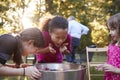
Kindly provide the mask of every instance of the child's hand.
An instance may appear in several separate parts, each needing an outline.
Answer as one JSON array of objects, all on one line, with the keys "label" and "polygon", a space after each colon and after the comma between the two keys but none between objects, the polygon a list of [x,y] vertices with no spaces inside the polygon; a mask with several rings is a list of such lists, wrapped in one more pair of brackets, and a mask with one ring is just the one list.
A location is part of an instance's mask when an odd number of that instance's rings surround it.
[{"label": "child's hand", "polygon": [[52,49],[52,45],[50,43],[49,46],[49,51],[52,53],[56,53],[56,51],[53,47]]},{"label": "child's hand", "polygon": [[29,80],[37,80],[35,79],[39,80],[38,79],[42,77],[40,76],[42,76],[40,71],[34,66],[31,66],[24,68],[25,72],[25,76],[27,76],[31,79]]},{"label": "child's hand", "polygon": [[103,71],[103,70],[107,72],[111,72],[120,74],[120,69],[113,66],[109,64],[105,63],[106,64],[102,64],[96,67],[97,70],[99,71]]},{"label": "child's hand", "polygon": [[25,63],[24,63],[19,66],[23,68],[30,66],[28,65],[30,64]]},{"label": "child's hand", "polygon": [[120,69],[109,64],[105,63],[103,66],[104,71],[108,72],[119,73],[120,75]]},{"label": "child's hand", "polygon": [[105,64],[101,64],[95,68],[99,71],[103,71],[103,65]]},{"label": "child's hand", "polygon": [[70,51],[66,49],[68,48],[66,47],[68,44],[69,43],[64,43],[60,48],[60,52],[65,53],[63,54],[67,54],[71,52]]}]

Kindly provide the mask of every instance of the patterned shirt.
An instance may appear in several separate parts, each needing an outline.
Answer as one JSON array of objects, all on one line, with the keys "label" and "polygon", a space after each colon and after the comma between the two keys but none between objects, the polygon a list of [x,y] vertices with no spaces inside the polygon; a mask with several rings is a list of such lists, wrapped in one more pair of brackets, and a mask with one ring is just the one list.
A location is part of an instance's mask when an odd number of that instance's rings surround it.
[{"label": "patterned shirt", "polygon": [[[108,56],[107,63],[112,65],[118,68],[120,68],[120,46],[116,46],[115,44],[110,44],[108,47],[108,55],[107,53]],[[106,71],[104,80],[120,80],[120,75],[118,74],[113,73],[109,72],[107,72]]]}]

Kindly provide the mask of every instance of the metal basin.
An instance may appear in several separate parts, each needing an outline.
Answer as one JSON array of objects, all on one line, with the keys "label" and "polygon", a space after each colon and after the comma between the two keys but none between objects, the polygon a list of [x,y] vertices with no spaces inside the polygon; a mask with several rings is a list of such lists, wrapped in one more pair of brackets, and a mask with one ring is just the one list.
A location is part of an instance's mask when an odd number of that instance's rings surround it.
[{"label": "metal basin", "polygon": [[86,68],[85,67],[78,64],[71,64],[63,63],[65,64],[59,63],[43,63],[41,64],[37,64],[36,66],[39,70],[40,71],[42,72],[42,78],[38,79],[39,80],[84,80],[84,76],[86,71]]}]

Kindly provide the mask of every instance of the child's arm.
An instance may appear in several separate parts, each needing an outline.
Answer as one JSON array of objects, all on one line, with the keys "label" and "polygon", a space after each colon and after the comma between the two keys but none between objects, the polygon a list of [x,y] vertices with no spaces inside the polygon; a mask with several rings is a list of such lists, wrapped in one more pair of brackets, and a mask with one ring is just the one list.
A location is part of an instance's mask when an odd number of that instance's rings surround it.
[{"label": "child's arm", "polygon": [[5,65],[0,64],[0,76],[22,76],[24,71],[23,72],[23,68],[15,68],[9,67]]},{"label": "child's arm", "polygon": [[16,68],[16,65],[14,64],[10,64],[6,63],[5,66],[12,67],[12,68]]},{"label": "child's arm", "polygon": [[13,68],[3,65],[0,63],[0,76],[26,76],[30,78],[32,80],[36,80],[36,79],[41,77],[41,72],[39,72],[37,68],[35,66],[31,66],[24,68]]},{"label": "child's arm", "polygon": [[104,64],[103,67],[104,71],[108,72],[112,72],[115,73],[120,74],[120,68],[115,67],[109,64]]},{"label": "child's arm", "polygon": [[52,48],[52,46],[53,45],[49,44],[50,45],[44,48],[39,49],[38,53],[47,53],[51,52],[52,53],[56,53],[56,50]]},{"label": "child's arm", "polygon": [[38,52],[39,53],[48,53],[49,51],[49,47],[44,47],[46,48],[40,48]]},{"label": "child's arm", "polygon": [[24,68],[32,65],[25,63],[24,63],[19,66],[18,66],[15,64],[10,64],[6,63],[5,66],[13,68],[19,68],[17,67]]},{"label": "child's arm", "polygon": [[82,29],[81,35],[87,35],[87,34],[89,30],[89,28],[87,26],[80,24],[81,26],[81,31]]},{"label": "child's arm", "polygon": [[120,68],[117,68],[109,64],[105,63],[106,64],[102,64],[96,67],[98,71],[103,71],[103,70],[107,72],[110,72],[120,74]]}]

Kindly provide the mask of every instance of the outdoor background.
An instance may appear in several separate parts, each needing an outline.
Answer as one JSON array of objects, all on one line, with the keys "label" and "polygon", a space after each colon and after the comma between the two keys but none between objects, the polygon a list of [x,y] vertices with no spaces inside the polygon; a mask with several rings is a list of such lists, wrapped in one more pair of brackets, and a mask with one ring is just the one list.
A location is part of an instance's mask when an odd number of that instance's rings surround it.
[{"label": "outdoor background", "polygon": [[[66,18],[67,18],[72,15],[76,18],[77,21],[87,26],[90,30],[88,34],[89,35],[86,35],[82,36],[80,43],[79,50],[78,48],[78,53],[79,55],[79,51],[90,45],[94,43],[95,45],[96,43],[97,47],[104,47],[108,45],[109,41],[109,36],[108,31],[106,26],[106,22],[109,18],[112,15],[116,13],[120,12],[120,0],[0,0],[0,34],[7,33],[15,33],[15,34],[26,28],[33,27],[39,27],[39,20],[42,16],[47,15],[45,16],[56,15],[60,15],[65,17]],[[8,78],[1,77],[1,79],[0,80],[9,80]],[[11,80],[15,80],[14,77]]]},{"label": "outdoor background", "polygon": [[45,15],[61,15],[65,17],[66,18],[68,18],[68,16],[73,15],[76,19],[79,22],[89,27],[90,31],[88,35],[86,35],[82,36],[82,37],[79,49],[80,50],[93,43],[94,43],[99,47],[103,47],[108,45],[108,39],[109,41],[108,35],[108,31],[106,25],[106,20],[112,15],[119,12],[120,10],[120,4],[119,6],[120,0],[0,0],[0,34],[7,33],[17,33],[22,30],[26,28],[36,26],[34,27],[39,27],[38,23],[40,18]]}]

